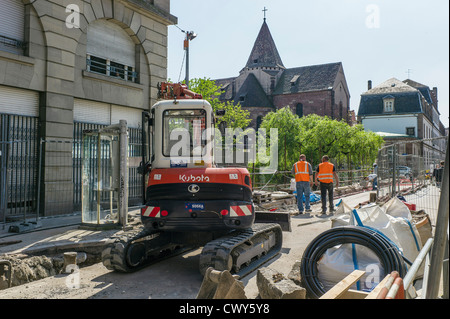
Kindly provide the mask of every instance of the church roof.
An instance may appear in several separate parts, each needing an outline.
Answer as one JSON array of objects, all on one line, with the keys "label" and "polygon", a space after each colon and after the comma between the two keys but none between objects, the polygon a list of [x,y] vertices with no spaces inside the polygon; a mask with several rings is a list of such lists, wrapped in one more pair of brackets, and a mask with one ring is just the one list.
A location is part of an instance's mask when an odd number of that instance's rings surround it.
[{"label": "church roof", "polygon": [[339,71],[342,66],[341,62],[334,63],[331,63],[318,65],[314,65],[295,68],[286,69],[281,76],[273,93],[275,95],[286,94],[290,94],[302,92],[324,90],[328,89],[332,87]]},{"label": "church roof", "polygon": [[245,68],[264,67],[279,67],[284,68],[282,61],[274,41],[272,37],[267,24],[265,20],[264,21],[256,39],[252,50],[246,65]]},{"label": "church roof", "polygon": [[239,89],[234,98],[234,102],[237,104],[239,101],[241,106],[246,107],[273,107],[273,105],[269,99],[261,86],[259,82],[253,73],[250,73],[247,77],[242,85]]}]

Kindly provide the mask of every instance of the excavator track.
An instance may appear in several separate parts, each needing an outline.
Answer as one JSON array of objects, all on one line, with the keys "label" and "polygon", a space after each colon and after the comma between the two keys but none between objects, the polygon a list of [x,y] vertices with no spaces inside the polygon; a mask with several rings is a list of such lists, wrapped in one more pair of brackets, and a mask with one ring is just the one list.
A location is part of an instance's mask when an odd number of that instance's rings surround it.
[{"label": "excavator track", "polygon": [[[275,256],[280,252],[282,244],[282,230],[279,224],[268,224],[256,223],[250,229],[232,231],[228,234],[206,243],[200,256],[199,271],[203,275],[210,266],[219,271],[227,270],[242,277],[248,274]],[[107,269],[125,273],[133,272],[154,263],[195,248],[171,243],[171,233],[147,229],[142,226],[113,237],[108,240],[102,253],[102,262]]]},{"label": "excavator track", "polygon": [[128,273],[136,271],[153,263],[179,254],[192,248],[190,248],[170,243],[170,234],[152,230],[146,229],[143,226],[111,238],[106,242],[105,247],[102,252],[102,260],[103,264],[107,269],[119,272]]},{"label": "excavator track", "polygon": [[200,256],[200,272],[204,275],[209,266],[220,271],[227,270],[242,277],[250,273],[264,263],[273,258],[280,252],[282,244],[282,230],[279,224],[271,224],[255,223],[252,228],[240,231],[235,231],[230,234],[207,243],[204,247]]}]

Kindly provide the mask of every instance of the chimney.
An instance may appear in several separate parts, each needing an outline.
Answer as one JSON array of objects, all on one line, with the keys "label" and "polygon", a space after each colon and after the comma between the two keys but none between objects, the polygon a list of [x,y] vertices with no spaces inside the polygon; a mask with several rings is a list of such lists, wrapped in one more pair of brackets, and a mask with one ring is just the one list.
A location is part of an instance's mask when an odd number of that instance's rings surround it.
[{"label": "chimney", "polygon": [[368,90],[372,89],[372,81],[370,80],[368,80]]},{"label": "chimney", "polygon": [[438,91],[437,87],[433,87],[432,91],[433,101],[436,107],[437,110],[438,108],[438,94],[437,89]]}]

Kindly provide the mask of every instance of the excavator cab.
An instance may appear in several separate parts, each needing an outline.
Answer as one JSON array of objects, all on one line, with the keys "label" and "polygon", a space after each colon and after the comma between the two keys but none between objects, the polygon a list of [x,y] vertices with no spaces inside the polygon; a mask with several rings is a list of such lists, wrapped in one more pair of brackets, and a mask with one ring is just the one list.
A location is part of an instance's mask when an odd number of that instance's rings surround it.
[{"label": "excavator cab", "polygon": [[250,228],[254,221],[254,208],[252,202],[252,195],[250,173],[244,168],[217,168],[214,161],[214,141],[216,130],[214,126],[214,113],[210,103],[194,93],[187,95],[185,89],[175,86],[171,89],[164,84],[160,88],[162,96],[169,99],[158,101],[149,111],[143,114],[144,132],[144,157],[141,166],[141,171],[147,174],[144,202],[145,207],[141,210],[142,222],[149,228],[174,231],[210,231],[232,229]]}]

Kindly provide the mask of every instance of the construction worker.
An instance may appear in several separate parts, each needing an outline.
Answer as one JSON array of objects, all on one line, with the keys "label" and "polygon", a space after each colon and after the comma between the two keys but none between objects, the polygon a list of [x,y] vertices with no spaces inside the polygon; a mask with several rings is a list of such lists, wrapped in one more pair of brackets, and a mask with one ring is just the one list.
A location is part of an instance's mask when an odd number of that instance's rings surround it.
[{"label": "construction worker", "polygon": [[297,195],[297,202],[299,213],[303,215],[303,193],[305,197],[305,204],[306,212],[311,212],[310,205],[310,199],[311,187],[313,182],[312,178],[313,174],[312,168],[310,163],[306,161],[306,156],[302,153],[299,158],[299,161],[294,164],[291,171],[295,176]]},{"label": "construction worker", "polygon": [[333,203],[333,176],[336,181],[336,187],[340,186],[339,185],[339,181],[338,177],[336,173],[335,166],[331,163],[329,163],[329,159],[327,155],[322,156],[322,163],[317,167],[317,171],[315,181],[317,187],[320,180],[320,184],[322,207],[322,214],[326,214],[327,209],[326,208],[326,196],[328,191],[328,196],[330,211],[331,213],[335,211]]}]

